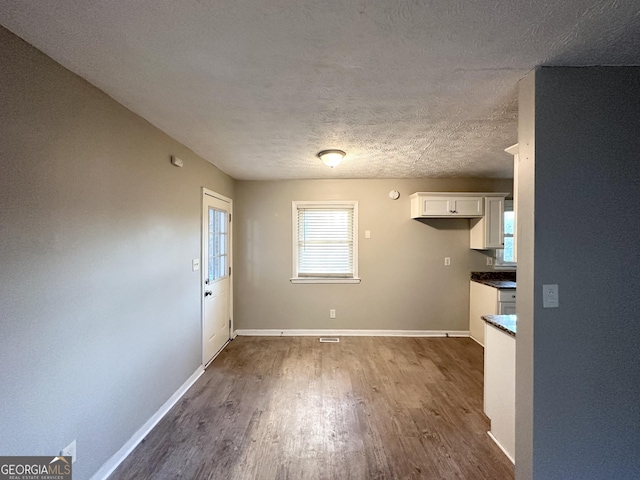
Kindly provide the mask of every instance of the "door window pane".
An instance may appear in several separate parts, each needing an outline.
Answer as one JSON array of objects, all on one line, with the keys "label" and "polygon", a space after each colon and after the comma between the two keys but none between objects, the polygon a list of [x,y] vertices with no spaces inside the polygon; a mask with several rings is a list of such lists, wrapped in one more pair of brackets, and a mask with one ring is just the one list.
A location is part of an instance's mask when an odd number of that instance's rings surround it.
[{"label": "door window pane", "polygon": [[228,274],[228,225],[228,213],[209,206],[208,253],[208,277],[210,282],[217,280],[224,277]]}]

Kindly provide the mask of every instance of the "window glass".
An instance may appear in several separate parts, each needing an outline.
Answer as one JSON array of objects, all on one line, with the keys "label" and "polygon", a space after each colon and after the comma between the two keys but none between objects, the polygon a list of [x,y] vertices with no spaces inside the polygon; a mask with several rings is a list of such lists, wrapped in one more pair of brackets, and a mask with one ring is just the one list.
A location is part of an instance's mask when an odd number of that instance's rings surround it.
[{"label": "window glass", "polygon": [[357,275],[357,202],[349,202],[325,203],[320,202],[294,202],[294,246],[294,279],[355,279]]},{"label": "window glass", "polygon": [[514,262],[514,211],[504,211],[504,241],[503,262]]},{"label": "window glass", "polygon": [[227,275],[228,255],[228,217],[226,212],[209,207],[208,250],[208,278],[210,282],[223,278]]},{"label": "window glass", "polygon": [[516,266],[514,259],[514,241],[515,219],[515,215],[513,209],[513,201],[508,199],[505,203],[504,219],[503,223],[504,227],[504,249],[500,249],[496,250],[496,257],[495,266],[498,268],[503,268],[507,267],[511,268]]}]

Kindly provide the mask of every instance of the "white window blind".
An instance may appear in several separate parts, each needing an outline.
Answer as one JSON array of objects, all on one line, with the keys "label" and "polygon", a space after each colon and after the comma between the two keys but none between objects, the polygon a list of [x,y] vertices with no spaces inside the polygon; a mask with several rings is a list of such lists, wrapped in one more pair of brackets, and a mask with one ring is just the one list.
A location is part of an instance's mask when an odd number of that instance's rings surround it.
[{"label": "white window blind", "polygon": [[357,217],[356,202],[339,203],[301,202],[294,202],[294,278],[300,278],[352,279],[357,277]]}]

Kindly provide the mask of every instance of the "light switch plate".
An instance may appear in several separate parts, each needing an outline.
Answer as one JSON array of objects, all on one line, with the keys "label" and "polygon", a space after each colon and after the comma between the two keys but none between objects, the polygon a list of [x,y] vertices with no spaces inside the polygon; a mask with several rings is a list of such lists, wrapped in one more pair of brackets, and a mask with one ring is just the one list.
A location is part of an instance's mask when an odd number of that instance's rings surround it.
[{"label": "light switch plate", "polygon": [[198,259],[193,259],[192,264],[192,271],[199,271],[200,267],[200,260]]},{"label": "light switch plate", "polygon": [[559,289],[557,284],[543,284],[543,308],[559,308]]},{"label": "light switch plate", "polygon": [[369,230],[365,230],[365,239],[370,239],[371,237],[371,231]]},{"label": "light switch plate", "polygon": [[60,455],[63,456],[68,456],[72,457],[72,464],[76,462],[77,458],[77,449],[76,440],[74,439],[69,445],[62,450],[61,449]]}]

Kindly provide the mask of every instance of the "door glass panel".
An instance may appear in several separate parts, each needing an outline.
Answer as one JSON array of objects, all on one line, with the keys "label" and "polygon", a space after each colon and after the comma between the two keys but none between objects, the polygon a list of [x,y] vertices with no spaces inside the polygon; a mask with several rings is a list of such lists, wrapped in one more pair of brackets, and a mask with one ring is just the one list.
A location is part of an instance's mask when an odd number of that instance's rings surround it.
[{"label": "door glass panel", "polygon": [[228,258],[228,232],[227,227],[228,219],[227,212],[219,210],[209,206],[208,253],[208,278],[210,283],[226,276],[228,272],[227,264]]}]

